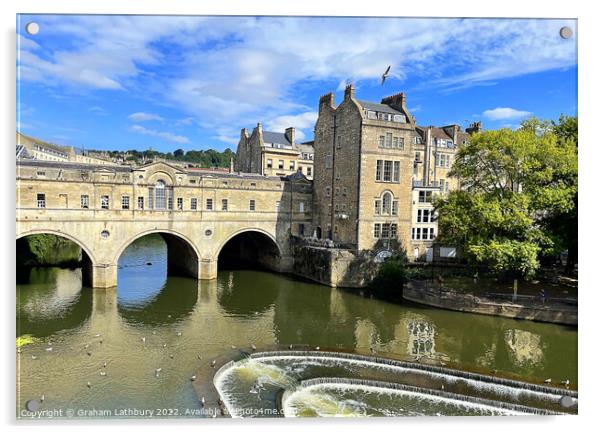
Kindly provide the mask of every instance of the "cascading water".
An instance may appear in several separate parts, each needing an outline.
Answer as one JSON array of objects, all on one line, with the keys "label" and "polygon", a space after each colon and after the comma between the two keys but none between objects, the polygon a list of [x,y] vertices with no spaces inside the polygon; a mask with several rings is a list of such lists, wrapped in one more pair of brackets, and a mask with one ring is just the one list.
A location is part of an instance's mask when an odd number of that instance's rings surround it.
[{"label": "cascading water", "polygon": [[[289,415],[391,415],[438,414],[442,415],[497,414],[547,414],[556,412],[573,413],[577,411],[576,392],[438,367],[381,358],[342,353],[311,351],[275,351],[253,354],[240,361],[226,363],[215,375],[214,384],[230,414],[235,417]],[[571,397],[576,404],[566,409],[559,403],[563,396]],[[321,385],[320,381],[307,383],[318,378],[328,378],[328,385]],[[280,395],[286,400],[281,407]]]}]

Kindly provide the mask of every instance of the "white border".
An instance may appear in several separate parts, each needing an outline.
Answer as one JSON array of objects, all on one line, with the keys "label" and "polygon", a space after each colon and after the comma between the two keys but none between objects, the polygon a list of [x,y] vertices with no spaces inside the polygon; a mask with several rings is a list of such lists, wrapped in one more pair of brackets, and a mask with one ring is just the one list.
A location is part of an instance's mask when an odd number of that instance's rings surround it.
[{"label": "white border", "polygon": [[253,433],[274,430],[300,433],[341,429],[350,434],[404,429],[425,432],[438,431],[447,433],[501,433],[530,431],[551,432],[589,432],[589,426],[595,424],[598,413],[600,378],[598,368],[601,358],[597,300],[602,292],[599,274],[595,271],[599,261],[600,232],[597,190],[601,184],[597,163],[602,160],[601,121],[599,117],[601,68],[599,42],[602,38],[600,21],[593,1],[562,1],[528,2],[524,0],[485,1],[455,0],[424,1],[382,0],[366,2],[305,0],[286,2],[275,0],[231,0],[227,1],[157,0],[95,0],[74,2],[66,0],[21,0],[10,2],[5,0],[1,4],[3,52],[1,121],[4,141],[2,154],[5,207],[0,243],[3,247],[1,261],[4,280],[2,305],[4,321],[1,358],[4,390],[10,392],[1,394],[3,423],[10,431],[19,429],[14,419],[15,360],[14,355],[15,308],[14,281],[14,178],[15,90],[15,13],[102,13],[158,14],[289,15],[419,16],[512,17],[579,18],[579,71],[580,157],[580,213],[581,217],[580,262],[581,289],[579,343],[580,417],[470,418],[418,418],[341,421],[337,420],[285,421],[280,420],[230,421],[114,421],[85,424],[80,422],[67,424],[46,423],[22,426],[26,431],[42,430],[46,433],[80,432],[101,433],[118,426],[125,426],[129,430],[144,429],[146,433],[163,432],[172,426],[187,432],[208,430],[212,433],[240,429]]}]

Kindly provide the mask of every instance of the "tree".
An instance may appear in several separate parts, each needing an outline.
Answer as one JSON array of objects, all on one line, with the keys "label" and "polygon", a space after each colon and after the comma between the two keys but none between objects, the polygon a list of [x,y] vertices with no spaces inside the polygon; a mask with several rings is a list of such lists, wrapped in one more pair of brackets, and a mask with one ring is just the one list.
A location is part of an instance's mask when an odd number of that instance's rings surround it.
[{"label": "tree", "polygon": [[560,215],[564,220],[576,210],[577,185],[576,181],[577,165],[576,145],[572,146],[573,123],[562,119],[558,125],[532,118],[524,122],[521,128],[515,131],[504,129],[473,134],[466,145],[460,148],[451,173],[460,179],[462,189],[436,201],[439,217],[439,240],[462,247],[470,261],[487,265],[502,276],[531,277],[539,267],[539,257],[557,252],[562,246],[559,228],[553,224]]},{"label": "tree", "polygon": [[184,156],[184,154],[185,154],[183,149],[176,149],[173,153],[174,157],[176,158],[180,158]]}]

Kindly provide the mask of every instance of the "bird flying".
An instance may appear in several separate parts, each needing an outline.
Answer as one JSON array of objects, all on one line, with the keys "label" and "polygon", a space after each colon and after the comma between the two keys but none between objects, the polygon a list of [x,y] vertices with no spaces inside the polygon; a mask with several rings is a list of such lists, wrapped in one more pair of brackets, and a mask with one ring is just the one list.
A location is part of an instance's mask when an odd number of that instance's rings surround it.
[{"label": "bird flying", "polygon": [[388,78],[391,67],[391,65],[389,65],[386,70],[382,75],[381,80],[381,86],[384,85],[386,78]]}]

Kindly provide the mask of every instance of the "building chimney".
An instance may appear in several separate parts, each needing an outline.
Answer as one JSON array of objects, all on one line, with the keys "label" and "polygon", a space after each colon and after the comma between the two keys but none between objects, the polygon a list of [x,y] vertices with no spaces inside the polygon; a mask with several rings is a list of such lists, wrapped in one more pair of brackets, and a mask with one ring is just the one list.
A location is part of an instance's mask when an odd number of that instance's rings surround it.
[{"label": "building chimney", "polygon": [[344,98],[346,101],[350,99],[355,98],[355,89],[353,83],[351,83],[346,86],[344,94]]},{"label": "building chimney", "polygon": [[249,138],[249,134],[247,129],[246,128],[242,128],[241,131],[241,136],[240,134],[241,139],[247,139]]},{"label": "building chimney", "polygon": [[319,112],[321,112],[324,108],[329,107],[327,108],[333,109],[335,108],[334,93],[330,92],[326,94],[321,96],[319,100]]},{"label": "building chimney", "polygon": [[400,110],[405,109],[406,103],[406,98],[405,93],[401,92],[396,94],[382,98],[381,103],[382,104],[390,105],[391,106]]},{"label": "building chimney", "polygon": [[288,139],[291,144],[294,144],[295,142],[295,128],[293,127],[288,127],[290,128],[286,128],[285,133],[286,138]]},{"label": "building chimney", "polygon": [[481,121],[477,121],[470,124],[469,126],[465,131],[470,134],[477,133],[481,131],[482,129],[482,125]]}]

